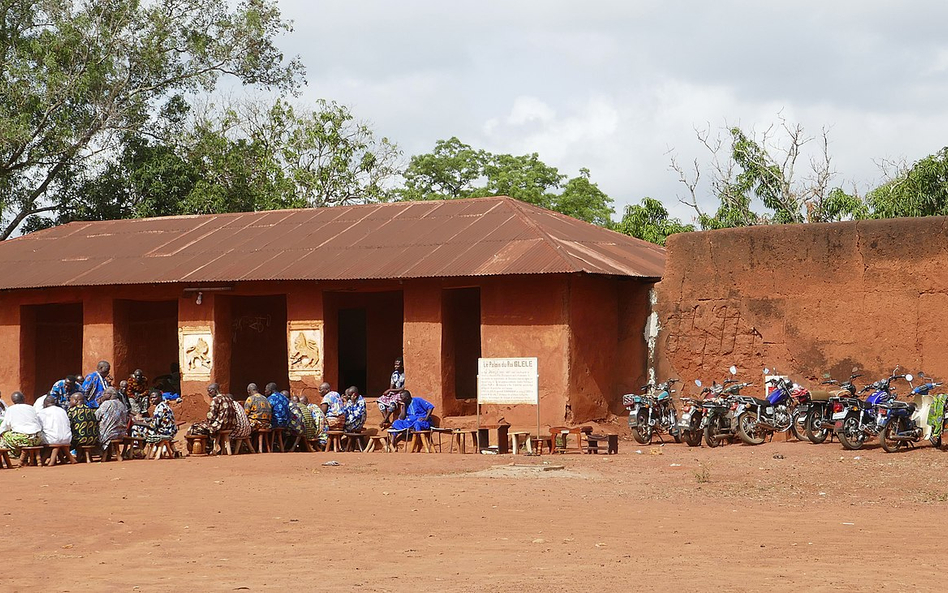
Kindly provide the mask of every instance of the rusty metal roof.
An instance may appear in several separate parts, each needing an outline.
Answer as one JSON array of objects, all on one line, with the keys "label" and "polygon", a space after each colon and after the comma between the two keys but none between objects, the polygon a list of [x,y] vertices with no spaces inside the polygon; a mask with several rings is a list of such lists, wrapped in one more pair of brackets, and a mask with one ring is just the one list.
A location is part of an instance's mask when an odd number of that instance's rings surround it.
[{"label": "rusty metal roof", "polygon": [[664,271],[664,248],[503,196],[446,201],[404,202],[344,207],[70,223],[0,243],[0,290],[60,286],[288,280],[396,279],[558,273],[585,273],[658,279]]}]

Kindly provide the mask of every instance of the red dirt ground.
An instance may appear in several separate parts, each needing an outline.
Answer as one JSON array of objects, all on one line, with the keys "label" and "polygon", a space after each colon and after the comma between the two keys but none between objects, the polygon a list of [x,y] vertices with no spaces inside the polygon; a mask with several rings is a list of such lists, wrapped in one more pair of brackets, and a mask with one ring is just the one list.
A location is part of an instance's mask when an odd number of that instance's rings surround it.
[{"label": "red dirt ground", "polygon": [[[3,510],[0,550],[5,561],[0,580],[1,591],[483,591],[769,591],[935,591],[943,566],[943,518],[948,507],[948,453],[929,448],[888,455],[875,446],[859,452],[844,451],[837,444],[771,443],[756,447],[734,445],[713,449],[674,445],[643,447],[623,440],[619,456],[547,455],[540,457],[432,454],[295,453],[119,462],[49,468],[24,468],[0,472]],[[564,469],[536,471],[551,464]],[[338,459],[338,468],[320,465]]]}]

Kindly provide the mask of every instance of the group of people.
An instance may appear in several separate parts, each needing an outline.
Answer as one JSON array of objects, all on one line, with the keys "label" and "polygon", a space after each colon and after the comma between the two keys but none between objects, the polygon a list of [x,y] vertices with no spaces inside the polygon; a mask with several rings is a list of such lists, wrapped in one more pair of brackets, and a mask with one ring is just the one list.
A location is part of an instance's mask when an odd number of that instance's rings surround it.
[{"label": "group of people", "polygon": [[[43,445],[69,445],[73,448],[97,446],[107,450],[111,442],[130,436],[151,443],[174,440],[178,430],[174,412],[160,389],[149,387],[142,370],[138,369],[114,388],[110,362],[100,361],[95,371],[85,376],[70,375],[58,381],[32,405],[26,404],[23,392],[12,394],[12,405],[7,409],[0,399],[0,446],[9,449],[18,456],[23,447]],[[367,417],[366,403],[358,388],[350,385],[341,395],[325,382],[318,387],[319,402],[310,402],[306,395],[292,395],[271,382],[267,384],[262,395],[254,382],[247,386],[247,397],[242,403],[222,391],[218,382],[206,387],[211,402],[205,420],[193,424],[188,431],[190,435],[206,435],[214,440],[221,431],[229,431],[232,438],[244,438],[261,429],[281,429],[287,441],[298,436],[325,445],[329,431],[359,432],[363,430]],[[395,361],[389,388],[378,397],[377,404],[383,417],[380,427],[390,429],[397,438],[400,432],[429,429],[434,406],[422,398],[414,397],[405,387],[404,361],[399,357]]]}]

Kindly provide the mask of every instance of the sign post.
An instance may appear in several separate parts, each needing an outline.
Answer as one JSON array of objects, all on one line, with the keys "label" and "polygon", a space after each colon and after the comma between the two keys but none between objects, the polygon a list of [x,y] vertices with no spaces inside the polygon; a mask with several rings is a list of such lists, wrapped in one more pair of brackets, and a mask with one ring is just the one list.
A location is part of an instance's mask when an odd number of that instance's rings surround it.
[{"label": "sign post", "polygon": [[526,358],[478,358],[477,393],[477,425],[480,432],[480,408],[483,404],[506,405],[535,405],[537,410],[537,435],[540,436],[540,419],[538,381],[538,357],[528,357]]}]

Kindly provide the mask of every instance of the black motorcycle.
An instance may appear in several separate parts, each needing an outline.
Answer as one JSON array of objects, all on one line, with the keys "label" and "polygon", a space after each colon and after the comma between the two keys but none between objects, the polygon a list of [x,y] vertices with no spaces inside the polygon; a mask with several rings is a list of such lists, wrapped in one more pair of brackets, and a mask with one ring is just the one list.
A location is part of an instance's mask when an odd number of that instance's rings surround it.
[{"label": "black motorcycle", "polygon": [[832,441],[834,423],[833,416],[833,402],[844,398],[847,399],[856,397],[856,388],[852,380],[861,376],[858,372],[858,368],[854,368],[847,382],[841,383],[835,379],[830,379],[828,374],[824,375],[825,380],[820,384],[828,386],[828,390],[823,392],[813,391],[811,402],[802,405],[807,406],[805,424],[805,434],[808,440],[815,444],[821,444],[829,437]]}]

